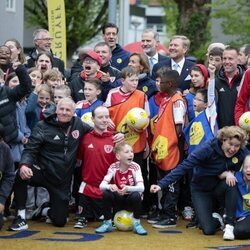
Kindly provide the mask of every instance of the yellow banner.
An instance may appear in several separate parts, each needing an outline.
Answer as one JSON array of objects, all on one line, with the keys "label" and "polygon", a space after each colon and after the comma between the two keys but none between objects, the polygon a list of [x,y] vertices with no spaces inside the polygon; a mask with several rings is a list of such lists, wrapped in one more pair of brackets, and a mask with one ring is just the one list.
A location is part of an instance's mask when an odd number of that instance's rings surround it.
[{"label": "yellow banner", "polygon": [[64,61],[66,67],[67,58],[66,51],[66,24],[64,0],[47,0],[48,12],[48,17],[49,31],[52,38],[53,38],[52,45],[53,54],[60,58],[60,59]]}]

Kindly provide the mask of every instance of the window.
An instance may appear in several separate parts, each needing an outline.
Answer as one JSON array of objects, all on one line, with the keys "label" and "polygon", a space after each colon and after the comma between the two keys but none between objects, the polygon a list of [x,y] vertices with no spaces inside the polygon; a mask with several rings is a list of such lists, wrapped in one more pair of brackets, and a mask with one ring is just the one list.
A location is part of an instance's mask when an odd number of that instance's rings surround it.
[{"label": "window", "polygon": [[15,12],[16,10],[16,0],[6,0],[6,11]]}]

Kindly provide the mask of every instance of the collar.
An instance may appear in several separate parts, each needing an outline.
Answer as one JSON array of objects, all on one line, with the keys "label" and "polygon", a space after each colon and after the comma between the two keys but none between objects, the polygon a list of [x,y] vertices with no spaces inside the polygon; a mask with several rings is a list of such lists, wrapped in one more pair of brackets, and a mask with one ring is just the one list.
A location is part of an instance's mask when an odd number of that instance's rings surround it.
[{"label": "collar", "polygon": [[173,64],[178,64],[181,71],[183,67],[185,62],[185,57],[183,57],[181,61],[177,63],[171,58],[171,66],[175,65]]}]

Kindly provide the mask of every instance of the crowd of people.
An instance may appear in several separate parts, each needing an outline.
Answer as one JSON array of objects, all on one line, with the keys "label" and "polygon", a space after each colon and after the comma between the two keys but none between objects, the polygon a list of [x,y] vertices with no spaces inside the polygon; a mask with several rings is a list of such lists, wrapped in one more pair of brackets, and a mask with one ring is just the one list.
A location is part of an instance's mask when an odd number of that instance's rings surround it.
[{"label": "crowd of people", "polygon": [[[191,41],[185,35],[176,35],[170,38],[167,56],[158,53],[159,35],[154,29],[145,29],[141,36],[142,53],[131,53],[123,49],[117,42],[119,28],[114,23],[108,23],[103,26],[103,41],[93,45],[94,50],[82,51],[68,74],[65,69],[64,62],[55,56],[51,49],[52,39],[47,29],[39,29],[34,32],[33,37],[35,47],[26,58],[20,43],[15,39],[8,39],[0,49],[0,229],[4,221],[14,216],[14,220],[7,230],[16,231],[28,229],[28,219],[43,220],[58,227],[63,227],[69,219],[70,206],[74,213],[76,220],[74,228],[82,229],[92,221],[104,221],[94,232],[99,233],[111,232],[114,228],[112,220],[116,212],[123,209],[133,212],[133,231],[139,235],[148,235],[141,222],[142,217],[156,229],[176,227],[180,216],[189,222],[186,227],[197,227],[206,235],[212,235],[222,228],[224,240],[249,239],[250,201],[250,170],[248,132],[239,127],[239,120],[242,114],[250,110],[250,44],[245,44],[239,49],[219,43],[210,44],[201,64],[187,56]],[[137,129],[128,123],[126,114],[134,108],[142,108],[149,118],[148,128]]]}]

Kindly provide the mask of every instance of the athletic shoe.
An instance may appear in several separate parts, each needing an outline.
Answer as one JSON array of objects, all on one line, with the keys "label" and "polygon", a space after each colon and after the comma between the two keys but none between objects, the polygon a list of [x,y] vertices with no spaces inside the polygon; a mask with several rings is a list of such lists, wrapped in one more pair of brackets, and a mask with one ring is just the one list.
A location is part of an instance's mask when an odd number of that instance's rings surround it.
[{"label": "athletic shoe", "polygon": [[97,233],[101,233],[99,234],[110,232],[112,232],[113,229],[112,224],[110,221],[106,220],[104,220],[103,224],[94,231]]},{"label": "athletic shoe", "polygon": [[194,216],[194,211],[192,207],[187,206],[187,208],[186,206],[182,212],[182,216],[184,220],[191,221]]},{"label": "athletic shoe", "polygon": [[220,229],[223,230],[225,226],[223,220],[222,216],[218,213],[214,212],[213,214],[212,212],[212,217],[218,220],[220,224]]},{"label": "athletic shoe", "polygon": [[142,226],[139,222],[135,222],[133,226],[133,229],[134,233],[138,234],[139,235],[147,235],[147,232]]},{"label": "athletic shoe", "polygon": [[37,220],[41,218],[42,216],[42,212],[44,208],[50,207],[50,203],[48,202],[46,202],[41,204],[33,211],[31,219],[33,220]]},{"label": "athletic shoe", "polygon": [[173,219],[166,218],[168,219],[164,219],[152,225],[153,228],[157,228],[161,229],[173,227],[176,227],[176,221]]},{"label": "athletic shoe", "polygon": [[198,220],[195,215],[190,222],[186,225],[186,228],[190,229],[189,228],[191,229],[194,228],[198,228],[199,225]]},{"label": "athletic shoe", "polygon": [[160,221],[161,220],[161,216],[160,216],[158,211],[154,212],[156,213],[153,213],[147,217],[147,222],[151,224],[154,224]]},{"label": "athletic shoe", "polygon": [[74,226],[74,228],[82,229],[83,228],[87,226],[87,221],[84,217],[80,217],[77,222]]},{"label": "athletic shoe", "polygon": [[19,231],[28,229],[28,224],[27,224],[25,219],[23,219],[19,216],[17,216],[14,220],[12,225],[10,226],[9,226],[8,230],[11,231]]},{"label": "athletic shoe", "polygon": [[235,238],[233,230],[234,232],[234,226],[230,225],[231,224],[226,224],[224,231],[223,229],[224,233],[223,238],[225,240],[229,240],[233,241]]}]

